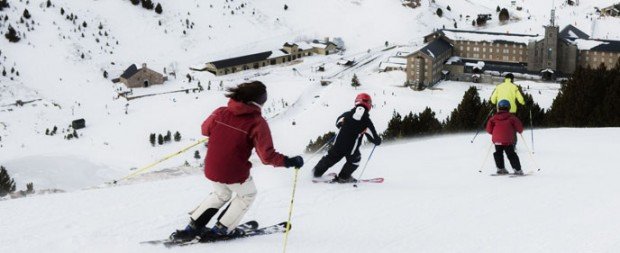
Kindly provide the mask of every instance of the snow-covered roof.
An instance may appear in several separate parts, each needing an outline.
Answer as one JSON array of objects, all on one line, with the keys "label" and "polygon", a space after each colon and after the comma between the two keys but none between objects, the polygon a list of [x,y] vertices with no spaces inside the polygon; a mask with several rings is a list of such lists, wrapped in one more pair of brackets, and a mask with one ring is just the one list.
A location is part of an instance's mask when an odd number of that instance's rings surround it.
[{"label": "snow-covered roof", "polygon": [[620,41],[610,40],[601,40],[581,39],[577,39],[571,42],[576,45],[577,45],[578,49],[581,50],[588,50],[604,52],[620,52]]},{"label": "snow-covered roof", "polygon": [[519,34],[501,33],[485,32],[476,31],[444,30],[439,31],[445,35],[449,40],[463,41],[486,42],[492,42],[503,41],[516,43],[523,44],[527,44],[534,39],[535,41],[542,40],[544,36],[535,35]]},{"label": "snow-covered roof", "polygon": [[286,51],[280,50],[273,50],[271,55],[270,55],[269,59],[271,59],[284,56],[289,55]]},{"label": "snow-covered roof", "polygon": [[387,69],[388,68],[398,68],[402,69],[406,68],[406,65],[400,64],[389,62],[381,62],[379,66],[379,69],[383,71]]},{"label": "snow-covered roof", "polygon": [[485,65],[486,64],[482,61],[479,61],[475,63],[471,62],[469,62],[465,63],[465,66],[469,66],[474,68],[483,69]]},{"label": "snow-covered roof", "polygon": [[449,65],[454,63],[459,62],[462,60],[461,57],[457,56],[453,56],[449,58],[446,63],[447,64]]},{"label": "snow-covered roof", "polygon": [[407,63],[407,58],[403,57],[389,57],[386,62],[387,63],[401,64],[406,65]]},{"label": "snow-covered roof", "polygon": [[572,42],[578,47],[579,50],[590,50],[601,45],[607,43],[603,41],[594,40],[582,39],[577,39]]}]

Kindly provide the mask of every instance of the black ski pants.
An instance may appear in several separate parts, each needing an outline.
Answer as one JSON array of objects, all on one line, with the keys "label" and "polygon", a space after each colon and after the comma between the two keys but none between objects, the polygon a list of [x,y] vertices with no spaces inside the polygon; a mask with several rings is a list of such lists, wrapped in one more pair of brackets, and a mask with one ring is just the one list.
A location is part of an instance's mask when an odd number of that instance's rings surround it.
[{"label": "black ski pants", "polygon": [[337,163],[343,158],[346,158],[346,162],[338,175],[339,178],[347,178],[351,177],[352,173],[359,167],[359,163],[361,159],[361,155],[358,148],[352,154],[348,154],[340,152],[330,149],[326,155],[322,157],[313,170],[315,177],[319,177],[323,175],[328,169]]},{"label": "black ski pants", "polygon": [[515,151],[515,145],[495,145],[495,150],[497,151],[493,154],[495,159],[496,167],[499,169],[505,169],[504,158],[504,152],[505,152],[507,156],[511,166],[514,170],[521,170],[521,167],[519,158]]}]

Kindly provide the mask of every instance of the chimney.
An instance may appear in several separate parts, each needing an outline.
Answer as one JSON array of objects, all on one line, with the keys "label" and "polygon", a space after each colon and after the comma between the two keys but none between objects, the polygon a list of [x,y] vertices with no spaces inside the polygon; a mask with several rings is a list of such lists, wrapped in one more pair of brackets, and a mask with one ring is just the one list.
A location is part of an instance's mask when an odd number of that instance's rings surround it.
[{"label": "chimney", "polygon": [[142,69],[146,69],[147,68],[147,64],[145,63],[142,64]]},{"label": "chimney", "polygon": [[325,39],[325,43],[329,43],[330,42],[329,37],[325,37],[324,41]]}]

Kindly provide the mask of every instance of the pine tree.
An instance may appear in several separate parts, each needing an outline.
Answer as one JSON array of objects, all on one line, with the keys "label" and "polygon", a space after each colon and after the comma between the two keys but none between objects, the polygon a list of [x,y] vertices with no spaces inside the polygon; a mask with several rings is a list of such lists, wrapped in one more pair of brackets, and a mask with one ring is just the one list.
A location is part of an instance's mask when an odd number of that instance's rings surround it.
[{"label": "pine tree", "polygon": [[108,77],[108,72],[104,70],[103,75],[103,76],[106,80]]},{"label": "pine tree", "polygon": [[144,8],[148,10],[152,10],[154,7],[154,6],[151,0],[141,0],[142,6]]},{"label": "pine tree", "polygon": [[86,21],[83,21],[82,25],[85,29],[87,26],[87,25]]},{"label": "pine tree", "polygon": [[61,7],[60,12],[60,14],[64,16],[65,12],[64,8]]},{"label": "pine tree", "polygon": [[179,142],[181,139],[181,135],[177,130],[174,135],[174,140],[175,142]]},{"label": "pine tree", "polygon": [[1,166],[0,167],[0,197],[3,197],[10,193],[14,192],[16,188],[16,186],[14,181],[9,175],[5,167]]},{"label": "pine tree", "polygon": [[196,150],[194,154],[194,158],[196,159],[200,159],[201,158],[200,154],[198,150]]},{"label": "pine tree", "polygon": [[285,11],[288,10],[288,7],[285,3],[284,8]]},{"label": "pine tree", "polygon": [[23,13],[23,18],[28,19],[32,18],[31,17],[31,16],[28,10],[26,8]]},{"label": "pine tree", "polygon": [[51,7],[52,4],[50,0],[47,0],[46,5],[47,8]]},{"label": "pine tree", "polygon": [[155,8],[155,12],[158,14],[161,14],[163,11],[162,7],[160,3],[158,3]]},{"label": "pine tree", "polygon": [[154,145],[155,147],[156,141],[156,135],[155,133],[151,133],[149,136],[149,141],[153,147]]},{"label": "pine tree", "polygon": [[159,145],[163,145],[164,143],[164,138],[160,133],[158,136],[158,143]]},{"label": "pine tree", "polygon": [[446,121],[445,126],[446,131],[453,132],[472,130],[476,129],[486,120],[484,115],[488,115],[488,112],[481,101],[476,87],[472,86],[466,91],[460,104],[454,109],[449,117]]},{"label": "pine tree", "polygon": [[[313,153],[317,151],[322,147],[329,141],[333,139],[334,136],[335,138],[335,132],[330,132],[318,137],[314,142],[311,140],[306,148],[306,152],[309,153]],[[328,150],[329,147],[324,148]]]},{"label": "pine tree", "polygon": [[5,8],[6,8],[10,7],[8,3],[8,0],[0,0],[0,11],[1,11]]},{"label": "pine tree", "polygon": [[34,187],[32,182],[28,183],[27,182],[26,188],[27,186],[26,193],[26,194],[30,194],[34,193]]},{"label": "pine tree", "polygon": [[140,0],[131,0],[131,3],[134,5],[139,5],[140,4]]},{"label": "pine tree", "polygon": [[17,34],[17,33],[14,28],[10,25],[8,27],[8,31],[5,35],[5,38],[11,42],[16,43],[20,41],[21,39]]},{"label": "pine tree", "polygon": [[172,135],[170,131],[167,131],[166,135],[164,137],[164,142],[170,142],[172,139]]},{"label": "pine tree", "polygon": [[510,16],[508,10],[505,8],[503,8],[499,13],[499,20],[503,22],[509,20]]},{"label": "pine tree", "polygon": [[381,134],[383,139],[387,140],[391,140],[399,138],[403,137],[402,136],[402,130],[401,132],[402,126],[402,118],[400,114],[395,111],[394,110],[392,118],[389,120],[388,125],[386,130]]},{"label": "pine tree", "polygon": [[356,87],[362,86],[361,85],[357,76],[355,75],[357,74],[354,74],[351,81],[351,86]]},{"label": "pine tree", "polygon": [[440,8],[439,7],[436,11],[437,16],[442,17],[443,13],[443,10]]}]

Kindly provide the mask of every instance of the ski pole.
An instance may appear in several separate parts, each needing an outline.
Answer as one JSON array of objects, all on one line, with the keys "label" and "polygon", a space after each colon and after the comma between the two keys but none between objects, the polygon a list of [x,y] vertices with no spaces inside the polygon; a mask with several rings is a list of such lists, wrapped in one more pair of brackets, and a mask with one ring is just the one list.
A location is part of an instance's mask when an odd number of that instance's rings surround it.
[{"label": "ski pole", "polygon": [[284,241],[283,252],[286,252],[288,237],[291,226],[291,220],[295,195],[299,170],[299,168],[295,168],[294,178],[293,185],[292,195],[289,209],[287,225],[286,226],[285,238]]},{"label": "ski pole", "polygon": [[534,144],[534,135],[533,126],[532,111],[530,107],[529,113],[530,117],[530,121],[531,137],[532,149],[532,153],[535,153]]},{"label": "ski pole", "polygon": [[308,162],[312,160],[324,149],[330,144],[334,141],[337,135],[334,135],[333,137],[322,146],[316,151],[312,153],[311,152],[311,157],[305,162]]},{"label": "ski pole", "polygon": [[[373,154],[375,149],[377,146],[378,145],[374,145],[372,150],[371,151],[363,168],[360,174],[359,179],[361,180],[365,170]],[[356,183],[352,185],[355,186],[353,187],[358,188],[357,183]]]},{"label": "ski pole", "polygon": [[530,149],[528,145],[527,144],[525,139],[521,133],[518,134],[521,136],[521,137],[527,149],[528,149],[528,153],[532,161],[536,167],[538,171],[542,171],[541,170],[536,161],[534,158],[533,153]]},{"label": "ski pole", "polygon": [[478,173],[482,173],[482,170],[490,153],[491,153],[491,149],[492,149],[493,144],[492,142],[489,146],[489,147],[482,163],[478,171],[480,172]]},{"label": "ski pole", "polygon": [[482,125],[477,131],[475,135],[470,142],[471,143],[473,143],[476,138],[479,134],[482,129],[484,128],[486,123],[488,119],[491,115],[494,109],[491,109],[488,114],[485,120]]},{"label": "ski pole", "polygon": [[137,175],[153,167],[158,164],[171,158],[187,151],[195,146],[208,141],[208,138],[204,138],[183,149],[176,152],[168,155],[159,160],[141,168],[120,179],[112,181],[112,184],[117,184],[118,181],[122,181],[128,179]]}]

